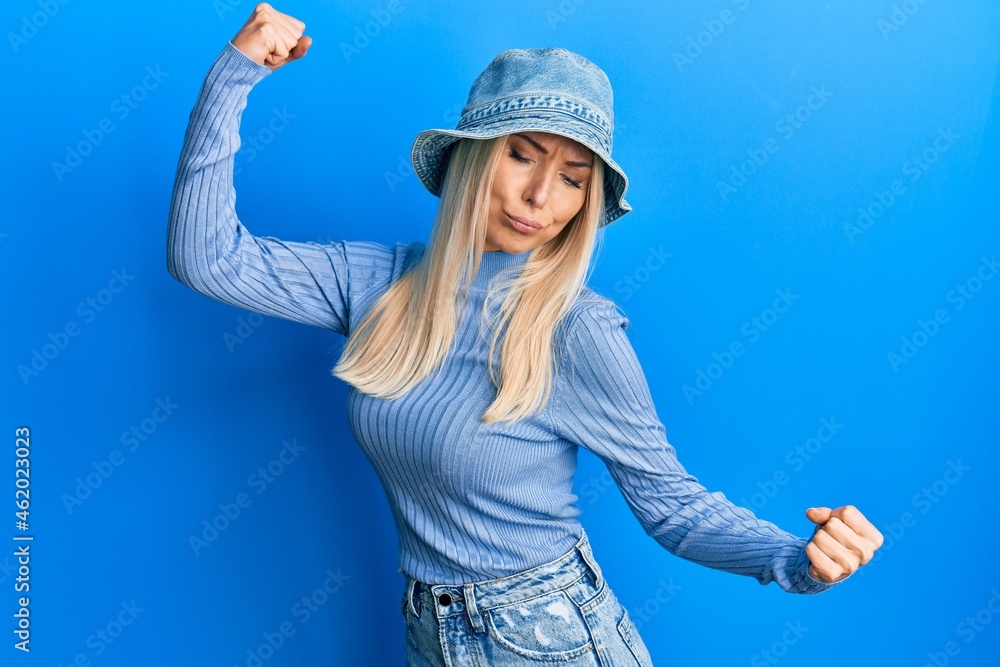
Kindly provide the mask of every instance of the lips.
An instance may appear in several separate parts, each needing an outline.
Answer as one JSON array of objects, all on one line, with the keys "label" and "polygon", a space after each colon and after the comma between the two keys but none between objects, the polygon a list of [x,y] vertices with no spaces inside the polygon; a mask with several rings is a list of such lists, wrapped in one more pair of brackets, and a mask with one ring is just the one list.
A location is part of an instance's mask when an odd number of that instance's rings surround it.
[{"label": "lips", "polygon": [[524,225],[538,229],[541,229],[541,224],[529,218],[507,214],[511,219]]}]

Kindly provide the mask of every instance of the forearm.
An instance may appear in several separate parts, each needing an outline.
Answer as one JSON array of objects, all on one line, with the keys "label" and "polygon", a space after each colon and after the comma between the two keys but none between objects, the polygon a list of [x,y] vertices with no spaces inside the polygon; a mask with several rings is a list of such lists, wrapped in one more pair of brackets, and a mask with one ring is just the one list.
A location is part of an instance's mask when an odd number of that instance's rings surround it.
[{"label": "forearm", "polygon": [[678,556],[716,569],[752,577],[763,585],[775,581],[785,592],[811,594],[827,590],[831,585],[813,579],[808,573],[809,561],[805,553],[807,541],[780,529],[772,523],[754,518],[733,518],[727,513],[706,519],[685,532],[673,551]]},{"label": "forearm", "polygon": [[[655,503],[644,510],[638,507],[633,509],[641,519],[646,514],[644,525],[648,534],[674,555],[711,568],[752,577],[763,585],[774,581],[786,592],[809,594],[822,592],[832,586],[814,579],[808,574],[809,561],[805,554],[807,541],[781,529],[773,523],[757,518],[748,509],[732,504],[720,493],[709,493],[693,478],[671,480],[670,491]],[[654,519],[648,508],[655,506],[664,507],[655,515],[666,518]]]},{"label": "forearm", "polygon": [[252,62],[228,43],[207,74],[190,117],[176,173],[168,221],[167,246],[167,265],[170,275],[191,288],[218,299],[229,302],[241,296],[227,288],[227,268],[239,262],[241,242],[249,240],[249,235],[239,222],[235,212],[235,192],[233,182],[234,157],[240,145],[240,119],[252,87],[270,73],[270,69]]}]

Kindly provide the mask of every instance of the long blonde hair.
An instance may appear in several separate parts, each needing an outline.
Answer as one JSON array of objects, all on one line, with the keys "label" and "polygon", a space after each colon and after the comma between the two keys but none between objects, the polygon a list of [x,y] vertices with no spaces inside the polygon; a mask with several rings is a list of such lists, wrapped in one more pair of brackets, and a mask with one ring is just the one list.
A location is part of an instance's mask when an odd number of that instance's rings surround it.
[{"label": "long blonde hair", "polygon": [[[485,244],[494,171],[505,153],[506,135],[490,139],[460,139],[453,148],[446,172],[431,237],[422,259],[384,293],[348,337],[342,357],[331,373],[364,393],[391,399],[401,396],[437,368],[451,347],[470,283],[477,272]],[[531,252],[519,276],[511,281],[496,316],[489,323],[494,328],[487,359],[495,359],[495,349],[503,337],[499,378],[491,362],[488,371],[499,393],[480,419],[487,423],[520,419],[545,406],[551,391],[557,326],[583,291],[595,245],[600,213],[604,207],[604,162],[595,154],[586,200],[580,211],[557,236]],[[500,275],[487,294],[483,310],[484,320],[491,301],[504,292]]]}]

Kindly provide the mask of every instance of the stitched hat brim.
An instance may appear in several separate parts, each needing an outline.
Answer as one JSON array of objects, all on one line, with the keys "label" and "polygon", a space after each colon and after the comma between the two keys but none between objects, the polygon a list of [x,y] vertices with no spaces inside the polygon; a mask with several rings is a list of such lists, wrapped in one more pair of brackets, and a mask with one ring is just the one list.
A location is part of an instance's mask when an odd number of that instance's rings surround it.
[{"label": "stitched hat brim", "polygon": [[591,148],[605,163],[610,169],[605,169],[604,189],[605,207],[600,226],[607,226],[633,209],[624,197],[628,187],[628,179],[621,167],[602,149],[597,138],[585,136],[570,130],[562,131],[547,124],[534,129],[523,117],[496,122],[487,127],[473,130],[429,129],[418,134],[411,149],[411,160],[415,172],[427,190],[436,196],[440,196],[445,170],[455,142],[462,138],[487,139],[520,131],[538,131],[561,135],[579,142]]}]

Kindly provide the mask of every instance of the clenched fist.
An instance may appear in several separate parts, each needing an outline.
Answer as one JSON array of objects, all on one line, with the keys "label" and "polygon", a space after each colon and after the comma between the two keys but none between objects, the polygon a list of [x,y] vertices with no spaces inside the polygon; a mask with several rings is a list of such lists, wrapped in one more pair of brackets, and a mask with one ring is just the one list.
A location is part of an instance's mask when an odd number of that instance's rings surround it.
[{"label": "clenched fist", "polygon": [[258,3],[254,9],[248,20],[231,41],[236,48],[249,58],[259,64],[268,66],[272,71],[304,56],[312,42],[312,37],[303,37],[305,24],[291,16],[279,12],[266,3]]},{"label": "clenched fist", "polygon": [[823,507],[811,508],[806,512],[806,517],[816,525],[814,535],[806,547],[806,554],[810,561],[809,574],[816,580],[830,583],[842,580],[870,561],[883,543],[883,536],[855,506],[849,505],[832,509]]}]

